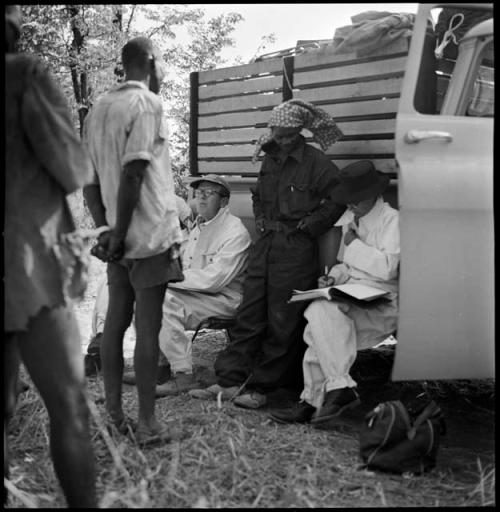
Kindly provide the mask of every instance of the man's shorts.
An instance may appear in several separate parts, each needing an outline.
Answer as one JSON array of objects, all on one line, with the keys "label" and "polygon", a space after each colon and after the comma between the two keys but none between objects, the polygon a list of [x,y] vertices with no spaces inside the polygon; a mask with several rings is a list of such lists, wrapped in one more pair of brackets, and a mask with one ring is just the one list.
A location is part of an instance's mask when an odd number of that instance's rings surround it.
[{"label": "man's shorts", "polygon": [[138,259],[130,259],[124,258],[117,262],[110,262],[107,266],[108,285],[130,285],[136,290],[148,288],[161,285],[170,282],[178,282],[184,280],[184,277],[177,247],[176,247],[154,256]]}]

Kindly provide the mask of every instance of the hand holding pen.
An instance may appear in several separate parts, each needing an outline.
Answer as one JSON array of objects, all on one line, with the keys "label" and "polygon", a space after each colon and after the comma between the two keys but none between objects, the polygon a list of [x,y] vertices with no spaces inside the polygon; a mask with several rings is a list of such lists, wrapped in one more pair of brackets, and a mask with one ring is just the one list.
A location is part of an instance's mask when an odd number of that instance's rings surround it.
[{"label": "hand holding pen", "polygon": [[318,282],[318,287],[320,288],[332,286],[335,284],[335,279],[332,277],[328,275],[328,266],[325,265],[325,274],[319,277]]}]

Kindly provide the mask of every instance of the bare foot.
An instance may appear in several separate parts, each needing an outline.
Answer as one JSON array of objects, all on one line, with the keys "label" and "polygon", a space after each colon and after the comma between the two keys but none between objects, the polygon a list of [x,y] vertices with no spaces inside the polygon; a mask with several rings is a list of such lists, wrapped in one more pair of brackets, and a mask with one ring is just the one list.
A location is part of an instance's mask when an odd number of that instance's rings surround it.
[{"label": "bare foot", "polygon": [[140,446],[143,446],[161,443],[167,443],[173,441],[180,440],[185,437],[185,433],[181,428],[171,425],[161,424],[156,419],[147,424],[143,423],[138,425],[135,435],[135,439]]}]

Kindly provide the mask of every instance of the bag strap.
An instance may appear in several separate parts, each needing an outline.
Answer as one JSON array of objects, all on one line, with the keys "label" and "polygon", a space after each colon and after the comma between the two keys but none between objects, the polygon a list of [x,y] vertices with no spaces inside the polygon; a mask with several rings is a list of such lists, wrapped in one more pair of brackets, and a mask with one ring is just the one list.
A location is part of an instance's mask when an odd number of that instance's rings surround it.
[{"label": "bag strap", "polygon": [[412,427],[408,431],[408,439],[413,440],[419,427],[424,423],[430,418],[437,415],[441,414],[441,410],[439,406],[432,400],[424,409],[420,414],[415,420]]}]

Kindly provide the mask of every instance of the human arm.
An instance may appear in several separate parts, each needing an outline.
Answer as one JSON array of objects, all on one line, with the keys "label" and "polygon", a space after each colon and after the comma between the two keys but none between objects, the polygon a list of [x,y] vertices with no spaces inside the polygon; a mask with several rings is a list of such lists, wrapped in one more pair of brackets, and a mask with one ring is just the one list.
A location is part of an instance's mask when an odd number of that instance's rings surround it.
[{"label": "human arm", "polygon": [[143,160],[135,160],[126,164],[121,175],[119,187],[118,191],[116,225],[110,233],[109,238],[108,253],[111,258],[115,257],[123,251],[125,240],[132,217],[134,211],[139,200],[141,187],[148,162]]},{"label": "human arm", "polygon": [[377,247],[368,244],[364,242],[359,238],[355,238],[348,244],[344,245],[343,261],[347,264],[383,280],[389,280],[397,278],[400,258],[399,223],[399,216],[395,214],[385,220],[378,236]]},{"label": "human arm", "polygon": [[229,284],[242,270],[246,266],[251,239],[246,229],[242,227],[233,235],[226,238],[222,241],[216,253],[209,255],[207,264],[202,268],[189,268],[183,269],[184,279],[182,282],[168,284],[170,288],[182,289],[207,293],[217,293]]},{"label": "human arm", "polygon": [[265,218],[262,207],[260,199],[259,188],[259,179],[256,185],[250,188],[251,195],[252,199],[252,204],[255,222],[256,233],[261,234],[265,229],[264,225],[265,223]]},{"label": "human arm", "polygon": [[334,164],[329,161],[323,159],[315,163],[311,171],[313,175],[312,182],[312,189],[315,195],[321,198],[319,205],[308,215],[299,221],[297,228],[306,231],[312,238],[316,238],[329,229],[341,216],[347,207],[333,202],[330,198],[330,194],[334,188],[338,183],[338,169]]}]

